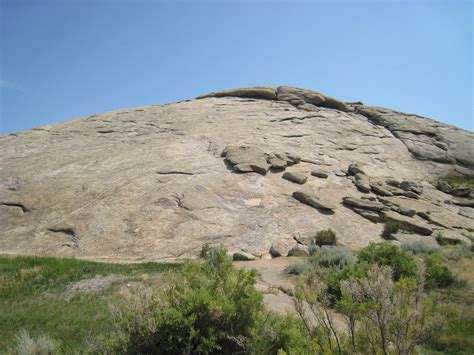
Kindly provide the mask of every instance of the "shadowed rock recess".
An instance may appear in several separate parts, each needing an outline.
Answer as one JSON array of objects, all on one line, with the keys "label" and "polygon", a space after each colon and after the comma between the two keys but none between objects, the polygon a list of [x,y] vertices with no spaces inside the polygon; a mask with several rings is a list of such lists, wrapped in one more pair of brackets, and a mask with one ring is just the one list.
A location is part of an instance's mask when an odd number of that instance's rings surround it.
[{"label": "shadowed rock recess", "polygon": [[204,244],[222,244],[238,259],[268,258],[306,252],[304,241],[311,240],[318,231],[330,228],[335,231],[341,244],[355,250],[380,239],[386,221],[397,221],[407,232],[433,240],[440,235],[466,243],[474,230],[474,193],[468,187],[454,188],[445,183],[432,184],[443,176],[470,178],[474,175],[474,133],[418,116],[356,103],[347,103],[310,90],[288,87],[255,87],[215,92],[182,102],[126,109],[76,119],[0,137],[0,253],[74,256],[101,260],[173,260],[177,258],[196,257]]}]

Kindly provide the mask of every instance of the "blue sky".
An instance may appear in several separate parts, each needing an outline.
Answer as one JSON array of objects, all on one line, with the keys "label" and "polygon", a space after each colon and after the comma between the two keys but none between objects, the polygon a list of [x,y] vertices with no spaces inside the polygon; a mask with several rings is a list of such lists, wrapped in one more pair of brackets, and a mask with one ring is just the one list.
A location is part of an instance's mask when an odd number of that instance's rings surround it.
[{"label": "blue sky", "polygon": [[217,0],[213,1],[77,0],[50,1],[0,0],[0,91],[0,134],[8,133],[80,116],[134,106],[172,102],[220,89],[260,85],[289,85],[309,88],[345,100],[360,100],[367,104],[382,106],[422,115],[473,131],[473,6],[471,0],[423,1],[348,1],[245,1]]}]

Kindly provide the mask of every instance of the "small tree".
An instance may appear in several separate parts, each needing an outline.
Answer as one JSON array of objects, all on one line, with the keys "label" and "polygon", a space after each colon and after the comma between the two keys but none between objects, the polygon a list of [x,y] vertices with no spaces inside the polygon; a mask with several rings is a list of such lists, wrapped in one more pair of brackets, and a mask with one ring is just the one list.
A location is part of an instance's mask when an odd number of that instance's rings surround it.
[{"label": "small tree", "polygon": [[342,296],[336,303],[337,309],[344,317],[350,339],[345,340],[345,334],[336,328],[331,311],[327,285],[313,275],[300,284],[295,297],[295,304],[297,311],[307,328],[309,334],[316,338],[322,354],[326,351],[341,353],[353,353],[370,350],[372,354],[390,354],[392,346],[398,355],[408,355],[414,353],[416,346],[421,344],[430,336],[433,322],[430,301],[424,297],[424,268],[421,262],[417,269],[417,274],[415,278],[402,278],[398,281],[394,281],[392,268],[375,264],[368,271],[366,277],[353,277],[341,281],[341,290]]}]

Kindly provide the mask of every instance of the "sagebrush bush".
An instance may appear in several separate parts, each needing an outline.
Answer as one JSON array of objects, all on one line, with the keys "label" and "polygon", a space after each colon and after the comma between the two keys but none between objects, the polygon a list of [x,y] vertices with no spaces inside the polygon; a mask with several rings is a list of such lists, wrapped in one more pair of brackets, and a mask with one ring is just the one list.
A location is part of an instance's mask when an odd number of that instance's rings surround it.
[{"label": "sagebrush bush", "polygon": [[441,254],[446,258],[450,260],[458,260],[463,257],[467,257],[468,258],[472,256],[472,252],[470,248],[465,245],[460,245],[462,246],[441,248],[439,251],[440,255]]},{"label": "sagebrush bush", "polygon": [[292,264],[288,265],[285,269],[285,272],[288,274],[299,275],[303,274],[307,272],[311,269],[311,266],[307,263],[295,263],[297,264]]},{"label": "sagebrush bush", "polygon": [[23,329],[19,333],[15,338],[16,342],[15,348],[10,351],[12,354],[19,355],[47,355],[59,353],[59,346],[53,339],[46,335],[41,335],[35,338],[31,337],[27,331]]},{"label": "sagebrush bush", "polygon": [[308,252],[310,256],[314,255],[315,254],[319,251],[320,247],[318,245],[312,244],[308,246]]},{"label": "sagebrush bush", "polygon": [[116,313],[115,330],[109,336],[100,338],[96,350],[100,352],[113,353],[153,353],[157,354],[206,353],[232,353],[245,350],[249,342],[252,332],[257,325],[263,311],[263,296],[254,288],[256,275],[255,271],[235,270],[225,251],[221,249],[209,255],[206,263],[185,263],[181,271],[168,273],[165,279],[165,285],[162,289],[133,297],[122,304]]},{"label": "sagebrush bush", "polygon": [[424,258],[426,270],[426,288],[441,288],[451,286],[456,280],[454,275],[444,262],[442,256],[439,254],[435,253]]},{"label": "sagebrush bush", "polygon": [[440,249],[439,246],[435,245],[434,243],[430,243],[426,241],[420,240],[416,240],[408,243],[403,244],[401,247],[403,251],[410,252],[416,255],[428,255],[432,254]]},{"label": "sagebrush bush", "polygon": [[326,230],[322,230],[317,233],[315,237],[315,244],[319,246],[328,245],[333,246],[337,244],[337,238],[335,232],[330,229]]},{"label": "sagebrush bush", "polygon": [[326,267],[330,267],[342,269],[346,265],[354,263],[356,259],[352,253],[349,250],[342,246],[330,246],[324,245],[318,252],[309,258],[309,262],[315,266]]}]

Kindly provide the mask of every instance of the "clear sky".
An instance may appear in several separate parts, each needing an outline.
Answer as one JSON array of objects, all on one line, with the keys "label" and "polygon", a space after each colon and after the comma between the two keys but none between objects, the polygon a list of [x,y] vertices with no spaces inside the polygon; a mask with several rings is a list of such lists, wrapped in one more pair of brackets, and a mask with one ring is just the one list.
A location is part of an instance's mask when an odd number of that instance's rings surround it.
[{"label": "clear sky", "polygon": [[80,116],[134,106],[172,102],[220,89],[261,85],[289,85],[309,88],[345,100],[360,100],[367,104],[382,106],[422,115],[473,131],[473,4],[472,0],[420,1],[412,0],[346,1],[265,1],[197,0],[193,1],[137,0],[0,0],[0,75],[0,134],[8,133]]}]

